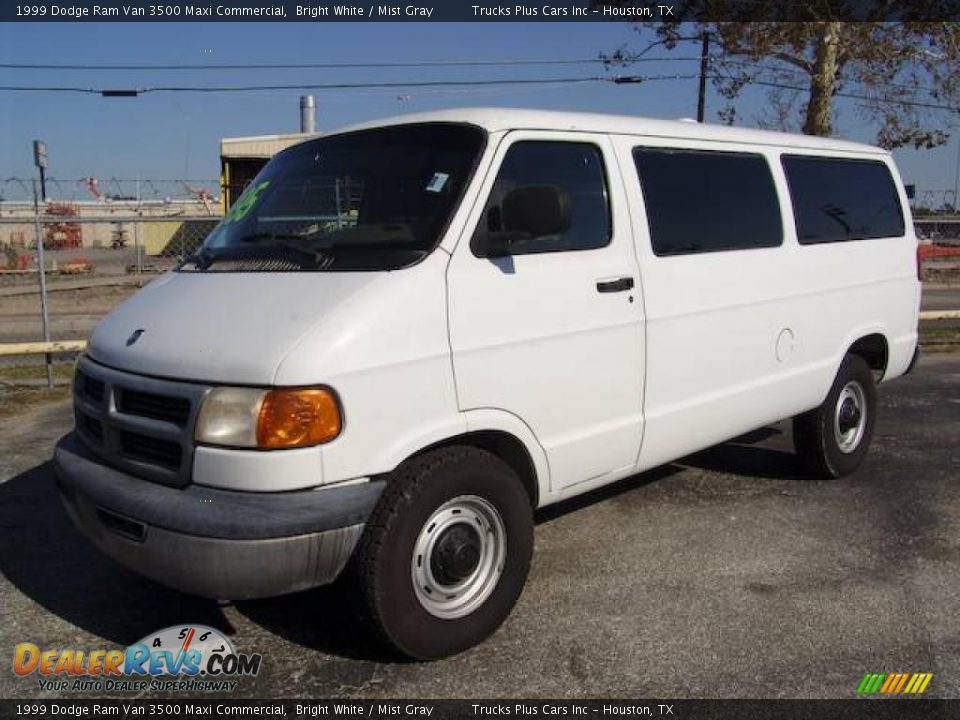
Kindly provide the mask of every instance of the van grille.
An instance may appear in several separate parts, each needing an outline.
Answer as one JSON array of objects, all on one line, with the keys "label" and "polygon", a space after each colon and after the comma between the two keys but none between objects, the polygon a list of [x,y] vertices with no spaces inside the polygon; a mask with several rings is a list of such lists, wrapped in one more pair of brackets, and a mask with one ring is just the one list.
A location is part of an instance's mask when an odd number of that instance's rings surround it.
[{"label": "van grille", "polygon": [[102,400],[105,388],[103,383],[80,372],[77,373],[77,382],[79,390],[85,397],[95,402],[99,402]]},{"label": "van grille", "polygon": [[83,356],[78,366],[74,386],[74,409],[77,434],[89,449],[106,461],[142,478],[174,486],[189,484],[193,455],[193,425],[203,397],[210,388],[206,386],[151,378],[106,368]]},{"label": "van grille", "polygon": [[97,420],[78,411],[76,418],[77,425],[94,440],[99,445],[103,445],[103,433],[102,424]]},{"label": "van grille", "polygon": [[185,425],[189,419],[191,406],[189,400],[185,398],[159,395],[127,389],[123,389],[118,396],[117,408],[122,413],[141,416],[171,422],[181,427]]},{"label": "van grille", "polygon": [[130,457],[144,462],[153,463],[175,470],[180,468],[182,457],[182,450],[179,443],[159,439],[131,432],[121,431],[119,435],[121,449],[124,454]]}]

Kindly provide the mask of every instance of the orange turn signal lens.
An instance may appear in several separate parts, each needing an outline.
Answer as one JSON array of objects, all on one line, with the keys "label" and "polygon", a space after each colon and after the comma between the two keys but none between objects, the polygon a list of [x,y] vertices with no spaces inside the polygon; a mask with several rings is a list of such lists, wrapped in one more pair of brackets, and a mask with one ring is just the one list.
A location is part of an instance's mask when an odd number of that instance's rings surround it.
[{"label": "orange turn signal lens", "polygon": [[295,448],[325,443],[338,436],[341,429],[341,419],[338,405],[332,393],[322,388],[281,388],[272,390],[265,395],[259,412],[257,426],[257,445],[263,448]]}]

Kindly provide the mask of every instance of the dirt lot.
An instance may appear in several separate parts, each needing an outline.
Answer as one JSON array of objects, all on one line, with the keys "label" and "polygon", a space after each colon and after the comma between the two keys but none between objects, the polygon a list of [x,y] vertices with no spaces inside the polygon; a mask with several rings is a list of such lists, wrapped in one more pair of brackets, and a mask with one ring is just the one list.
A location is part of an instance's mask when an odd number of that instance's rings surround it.
[{"label": "dirt lot", "polygon": [[[457,657],[432,664],[394,663],[371,644],[339,587],[279,599],[226,606],[182,595],[136,576],[99,555],[72,528],[55,495],[48,458],[54,441],[71,427],[68,400],[41,402],[38,394],[0,419],[0,651],[9,659],[15,643],[29,641],[48,648],[118,649],[170,624],[205,623],[228,632],[239,651],[263,653],[261,674],[240,684],[237,697],[379,697],[852,697],[864,672],[933,672],[927,696],[960,698],[960,449],[960,354],[927,356],[913,375],[880,388],[882,406],[873,447],[864,467],[854,477],[832,482],[811,481],[798,473],[786,424],[775,425],[539,514],[533,570],[519,605],[501,630],[486,643]],[[25,679],[0,671],[0,697],[37,697],[36,677]]]},{"label": "dirt lot", "polygon": [[[52,339],[85,339],[99,319],[138,289],[139,284],[107,285],[68,290],[60,290],[49,293],[48,312],[51,321],[50,332]],[[21,342],[34,341],[42,338],[42,326],[38,293],[0,296],[0,342]]]}]

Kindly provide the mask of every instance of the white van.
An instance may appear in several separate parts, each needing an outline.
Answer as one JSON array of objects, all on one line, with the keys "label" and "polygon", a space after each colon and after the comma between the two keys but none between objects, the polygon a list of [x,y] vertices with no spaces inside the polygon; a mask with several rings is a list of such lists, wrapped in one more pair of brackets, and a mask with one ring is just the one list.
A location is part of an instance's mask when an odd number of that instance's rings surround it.
[{"label": "white van", "polygon": [[75,374],[76,429],[55,450],[59,486],[74,522],[103,552],[152,579],[197,595],[233,600],[278,595],[332,582],[348,564],[371,621],[390,645],[413,658],[436,658],[461,651],[492,633],[510,612],[524,585],[532,555],[533,511],[791,416],[798,455],[813,476],[836,477],[855,471],[867,451],[876,417],[875,385],[907,373],[916,357],[919,292],[915,240],[904,189],[887,151],[829,139],[640,118],[549,112],[485,109],[438,112],[366,124],[304,142],[279,153],[260,173],[194,256],[123,303],[96,327]]}]

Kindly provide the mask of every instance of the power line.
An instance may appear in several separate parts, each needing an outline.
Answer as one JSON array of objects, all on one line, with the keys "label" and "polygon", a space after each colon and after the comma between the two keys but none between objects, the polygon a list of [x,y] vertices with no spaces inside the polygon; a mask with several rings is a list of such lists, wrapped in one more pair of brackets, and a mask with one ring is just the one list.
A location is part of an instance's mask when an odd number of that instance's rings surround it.
[{"label": "power line", "polygon": [[[243,64],[225,63],[203,64],[50,64],[28,63],[0,63],[0,69],[76,71],[164,71],[251,70],[306,69],[374,69],[395,68],[462,67],[532,66],[599,64],[605,61],[599,57],[578,59],[515,59],[430,61],[384,62],[320,62],[298,63],[247,63]],[[698,60],[698,58],[668,57],[635,58],[635,61],[648,62]]]},{"label": "power line", "polygon": [[0,86],[0,91],[47,92],[70,92],[96,94],[110,96],[132,96],[150,93],[181,92],[213,93],[220,92],[242,92],[276,90],[340,90],[382,88],[412,88],[542,84],[600,82],[608,81],[612,79],[595,76],[581,77],[549,78],[524,78],[476,80],[399,81],[393,82],[314,83],[273,85],[215,86],[162,86],[122,89],[101,89],[77,87],[21,86]]},{"label": "power line", "polygon": [[[95,71],[181,71],[316,69],[354,69],[537,66],[561,66],[595,64],[626,66],[637,62],[690,62],[703,60],[702,55],[682,56],[643,57],[646,52],[665,43],[660,41],[649,45],[637,54],[625,56],[621,59],[600,57],[575,59],[516,59],[385,62],[339,62],[212,64],[70,64],[0,63],[0,69],[19,70]],[[265,86],[250,86],[250,90],[323,89],[346,89],[350,87],[419,87],[428,86],[415,83],[380,84],[344,83],[340,84]],[[770,66],[762,61],[738,60],[727,56],[710,54],[706,59],[730,65],[755,68],[775,73],[787,73],[798,77],[807,75],[802,71],[787,67]],[[246,87],[146,87],[136,93],[177,91],[190,92],[223,92],[244,91]],[[0,86],[0,90],[78,92],[104,94],[104,90],[74,87]],[[917,87],[909,83],[876,82],[878,86],[918,90],[930,92],[929,88]],[[468,81],[442,81],[452,85],[467,85]],[[701,36],[677,38],[681,41],[700,40]],[[507,84],[509,81],[485,81],[481,84]],[[572,82],[570,78],[559,78],[550,82]],[[118,95],[130,94],[119,90]],[[765,84],[755,80],[753,84]],[[948,105],[941,109],[951,109]]]},{"label": "power line", "polygon": [[[786,66],[780,66],[770,65],[761,60],[737,60],[723,55],[711,55],[710,60],[717,60],[719,64],[748,68],[754,68],[759,71],[764,71],[779,75],[789,75],[802,78],[809,78],[810,74],[803,70]],[[872,86],[914,90],[930,94],[934,89],[910,83],[894,82],[877,80],[868,83]],[[837,77],[837,81],[852,82],[858,82],[848,77]]]},{"label": "power line", "polygon": [[[527,86],[532,85],[593,83],[636,84],[654,81],[696,79],[698,75],[686,74],[675,75],[595,76],[552,78],[525,78],[478,80],[455,80],[295,84],[273,85],[214,86],[161,86],[121,89],[100,89],[69,86],[0,86],[0,91],[21,92],[68,92],[92,94],[110,97],[130,97],[152,93],[193,92],[198,93],[219,93],[300,90],[335,90],[458,87]],[[872,102],[879,102],[947,111],[960,112],[960,107],[946,104],[908,100],[895,100],[878,98],[859,93],[837,92],[833,96]],[[810,89],[804,86],[749,78],[748,84],[806,92]]]},{"label": "power line", "polygon": [[[832,96],[866,101],[870,102],[918,107],[930,109],[945,110],[956,112],[960,112],[960,106],[956,106],[918,101],[878,98],[863,94],[843,92],[836,92]],[[773,87],[783,89],[803,91],[809,91],[809,87],[800,86],[761,80],[750,80],[749,84]]]},{"label": "power line", "polygon": [[71,92],[102,95],[108,97],[130,97],[151,93],[184,92],[213,93],[300,90],[335,90],[450,87],[468,87],[487,86],[588,83],[595,82],[622,84],[635,84],[651,81],[691,79],[697,75],[674,74],[670,75],[625,76],[593,76],[550,78],[517,78],[470,80],[398,81],[392,82],[313,83],[301,84],[225,86],[156,86],[139,88],[103,89],[77,87],[27,86],[0,86],[0,91],[47,92]]}]

